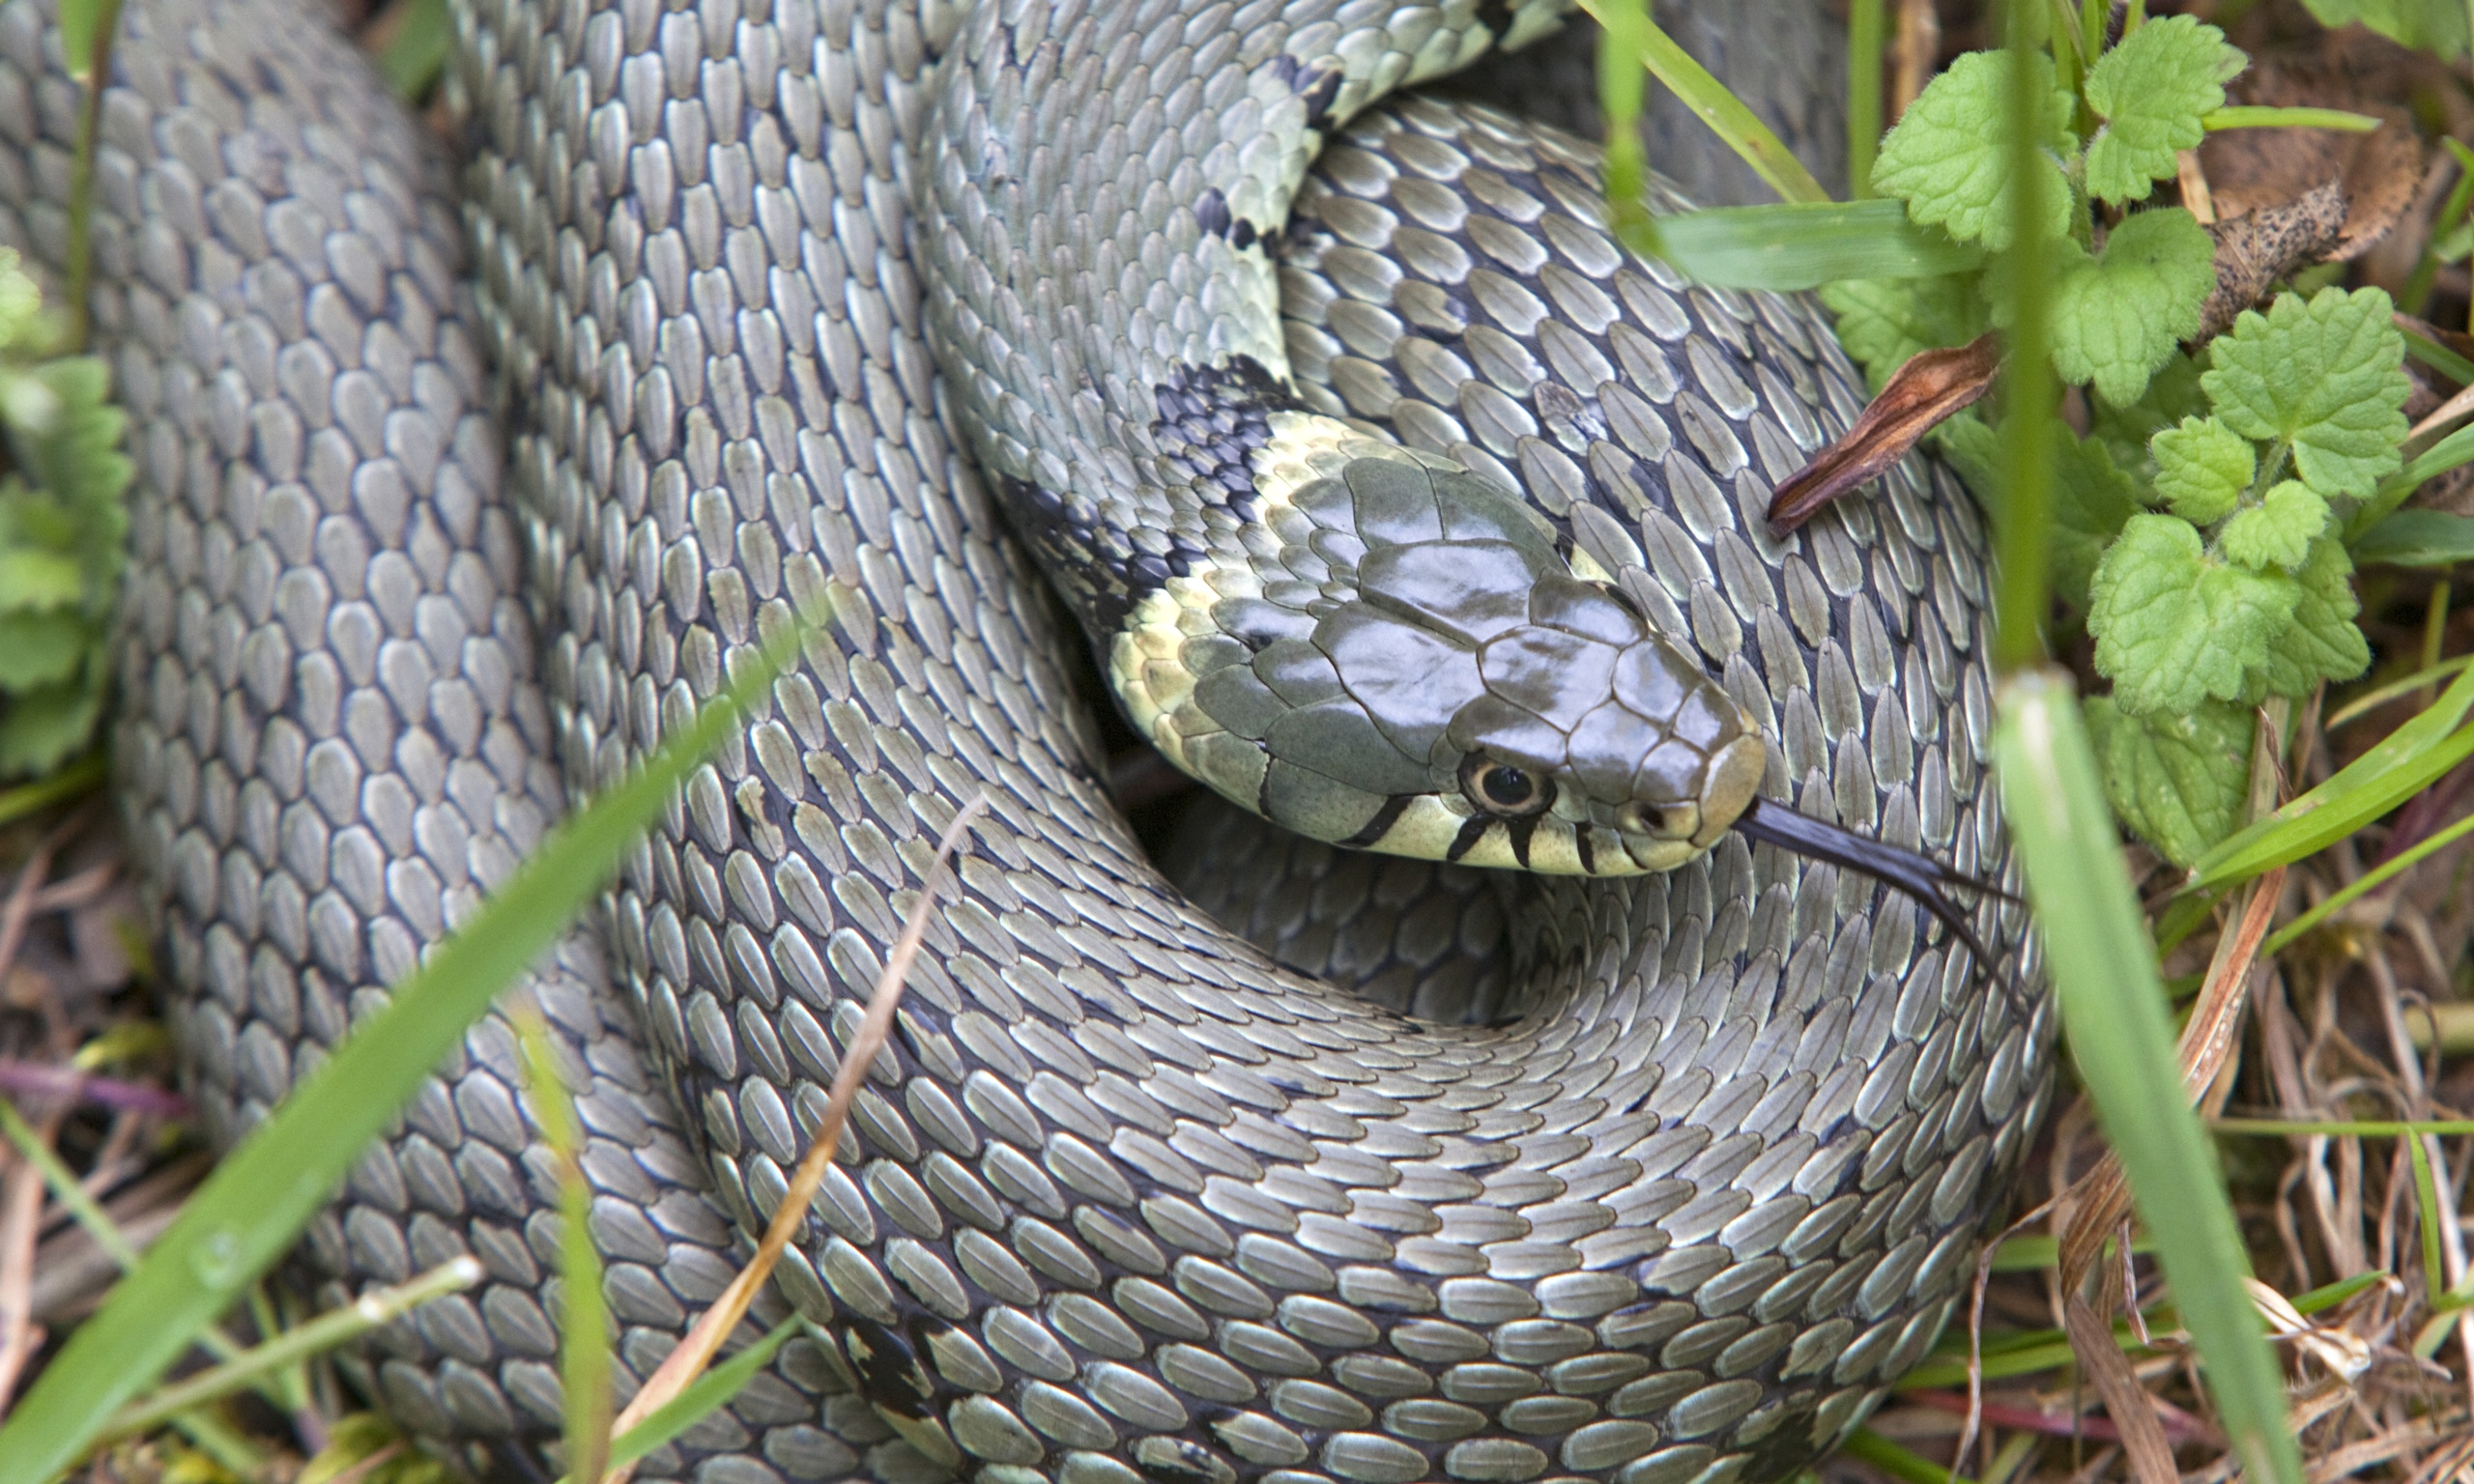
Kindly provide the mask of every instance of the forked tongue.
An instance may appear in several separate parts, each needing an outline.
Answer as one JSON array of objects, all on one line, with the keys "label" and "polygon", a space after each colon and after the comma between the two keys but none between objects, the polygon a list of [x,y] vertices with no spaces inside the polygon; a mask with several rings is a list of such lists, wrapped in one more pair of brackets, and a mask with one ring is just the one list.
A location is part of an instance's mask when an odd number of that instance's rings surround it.
[{"label": "forked tongue", "polygon": [[1990,967],[1991,960],[1968,925],[1961,908],[1945,895],[1943,887],[1959,887],[2013,901],[2016,898],[1990,883],[1964,874],[1924,854],[1855,834],[1841,827],[1756,799],[1738,815],[1732,827],[1751,840],[1773,844],[1801,856],[1856,870],[1882,881],[1916,900],[1968,947],[1979,966]]}]

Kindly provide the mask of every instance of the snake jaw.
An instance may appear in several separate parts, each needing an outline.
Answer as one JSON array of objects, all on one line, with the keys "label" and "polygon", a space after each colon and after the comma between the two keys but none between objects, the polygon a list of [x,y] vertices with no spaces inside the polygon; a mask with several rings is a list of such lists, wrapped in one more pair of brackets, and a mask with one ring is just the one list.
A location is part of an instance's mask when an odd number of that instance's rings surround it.
[{"label": "snake jaw", "polygon": [[1731,741],[1708,763],[1698,806],[1699,827],[1690,838],[1696,849],[1707,850],[1755,807],[1757,791],[1768,767],[1769,750],[1759,734],[1749,732]]}]

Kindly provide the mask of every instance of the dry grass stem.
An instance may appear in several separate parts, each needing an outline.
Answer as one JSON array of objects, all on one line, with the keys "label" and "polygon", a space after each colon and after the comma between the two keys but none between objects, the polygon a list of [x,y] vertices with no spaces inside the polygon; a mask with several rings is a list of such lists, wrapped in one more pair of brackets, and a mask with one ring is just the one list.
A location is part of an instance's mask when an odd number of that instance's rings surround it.
[{"label": "dry grass stem", "polygon": [[[612,1431],[619,1437],[690,1385],[711,1362],[722,1342],[743,1317],[791,1239],[805,1224],[812,1202],[833,1159],[851,1101],[889,1036],[910,968],[920,949],[948,861],[969,824],[986,807],[985,797],[975,797],[960,809],[939,839],[917,899],[875,986],[859,1029],[845,1051],[813,1136],[752,1258],[620,1413]],[[626,1484],[634,1470],[630,1466],[608,1471],[604,1484]]]}]

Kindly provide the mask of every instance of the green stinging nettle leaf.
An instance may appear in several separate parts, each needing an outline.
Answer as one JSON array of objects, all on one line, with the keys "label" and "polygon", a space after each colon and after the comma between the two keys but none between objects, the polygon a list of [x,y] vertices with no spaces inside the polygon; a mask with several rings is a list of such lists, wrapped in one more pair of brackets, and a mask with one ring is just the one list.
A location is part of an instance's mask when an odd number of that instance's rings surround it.
[{"label": "green stinging nettle leaf", "polygon": [[2155,494],[2173,513],[2137,516],[2099,563],[2088,620],[2099,671],[2114,680],[2114,703],[2123,716],[2153,718],[2187,713],[2203,701],[2254,703],[2268,695],[2301,696],[2325,679],[2349,677],[2369,666],[2368,646],[2355,623],[2350,558],[2331,533],[2333,498],[2366,493],[2402,463],[2398,447],[2404,435],[2402,346],[2382,292],[2330,290],[2309,299],[2286,294],[2263,314],[2248,312],[2211,349],[2212,368],[2200,378],[2213,415],[2188,416],[2151,437]]},{"label": "green stinging nettle leaf", "polygon": [[2154,489],[2175,515],[2197,526],[2210,526],[2231,513],[2256,475],[2256,457],[2252,443],[2213,417],[2186,416],[2179,425],[2158,431],[2149,442],[2157,467]]},{"label": "green stinging nettle leaf", "polygon": [[2091,260],[2073,243],[2063,243],[2067,263],[2057,287],[2052,324],[2054,367],[2067,382],[2091,385],[2105,401],[2119,407],[2137,401],[2181,341],[2198,332],[2202,307],[2215,283],[2213,240],[2187,210],[2170,207],[2132,214],[2113,229],[2099,254]]},{"label": "green stinging nettle leaf", "polygon": [[[1952,238],[1999,250],[2011,245],[2014,216],[2000,130],[1990,122],[2010,116],[2009,60],[1995,51],[1964,54],[1925,88],[1882,143],[1871,183],[1878,191],[1905,199],[1915,221],[1942,226]],[[2059,161],[2076,156],[2078,141],[2068,127],[2075,100],[2057,86],[2050,57],[2035,58],[2036,136],[2049,154],[2039,164],[2054,176],[2039,195],[2043,217],[2036,225],[2043,237],[2059,238],[2069,232],[2073,198]]]},{"label": "green stinging nettle leaf", "polygon": [[2196,147],[2204,135],[2201,119],[2225,104],[2224,85],[2247,67],[2247,56],[2226,43],[2222,31],[2185,14],[2152,20],[2127,35],[2090,69],[2085,89],[2087,104],[2106,124],[2087,144],[2084,179],[2089,194],[2112,205],[2147,198],[2157,181],[2177,174],[2176,152]]},{"label": "green stinging nettle leaf", "polygon": [[[2086,609],[2089,601],[2089,586],[2100,556],[2140,506],[2130,478],[2117,468],[2103,442],[2093,438],[2082,441],[2060,428],[2057,437],[2051,577],[2056,594],[2074,608]],[[1996,450],[1999,435],[1978,416],[1966,414],[1946,420],[1935,432],[1940,450],[1983,503],[1998,505],[1999,484]]]},{"label": "green stinging nettle leaf", "polygon": [[2212,347],[2213,368],[2201,379],[2221,421],[2244,438],[2288,442],[2302,479],[2324,496],[2369,496],[2382,476],[2402,467],[2401,447],[2409,430],[2402,409],[2411,386],[2402,365],[2403,342],[2393,322],[2393,302],[2384,291],[2330,289],[2307,299],[2291,293],[2278,297],[2265,315],[2247,310]]},{"label": "green stinging nettle leaf", "polygon": [[2208,700],[2244,699],[2269,662],[2271,644],[2291,624],[2301,594],[2294,579],[2256,573],[2209,554],[2196,528],[2174,516],[2146,513],[2132,516],[2099,563],[2091,584],[2090,631],[2096,636],[2095,668],[2113,680],[2115,704],[2132,715],[2190,711]]},{"label": "green stinging nettle leaf", "polygon": [[2335,30],[2356,22],[2404,45],[2432,53],[2446,63],[2466,52],[2468,38],[2468,14],[2460,0],[2304,0],[2305,7],[2324,25]]},{"label": "green stinging nettle leaf", "polygon": [[2300,481],[2285,480],[2268,490],[2258,502],[2238,511],[2227,520],[2218,539],[2220,548],[2229,559],[2256,571],[2291,570],[2301,565],[2314,541],[2326,529],[2330,514],[2325,499]]},{"label": "green stinging nettle leaf", "polygon": [[1836,317],[1836,332],[1848,355],[1865,368],[1869,390],[1877,395],[1899,366],[1919,351],[1965,344],[1983,332],[1989,324],[1974,273],[1923,279],[1856,279],[1835,281],[1820,288],[1819,297]]},{"label": "green stinging nettle leaf", "polygon": [[2305,697],[2323,680],[2347,680],[2362,673],[2372,663],[2368,642],[2353,620],[2360,608],[2351,581],[2353,564],[2341,544],[2330,536],[2315,540],[2289,579],[2297,590],[2291,624],[2272,642],[2266,661],[2253,679],[2249,695],[2254,700],[2268,695]]},{"label": "green stinging nettle leaf", "polygon": [[121,499],[131,467],[120,450],[126,416],[107,402],[108,373],[101,360],[84,357],[43,359],[57,335],[15,254],[0,248],[0,430],[13,471],[0,479],[0,778],[43,772],[89,742],[105,695],[108,611],[118,585],[126,521]]},{"label": "green stinging nettle leaf", "polygon": [[2087,699],[2085,712],[2103,766],[2106,793],[2119,819],[2183,868],[2229,836],[2241,821],[2241,807],[2247,794],[2255,722],[2251,709],[2210,700],[2188,712],[2139,716],[2124,714],[2110,697]]}]

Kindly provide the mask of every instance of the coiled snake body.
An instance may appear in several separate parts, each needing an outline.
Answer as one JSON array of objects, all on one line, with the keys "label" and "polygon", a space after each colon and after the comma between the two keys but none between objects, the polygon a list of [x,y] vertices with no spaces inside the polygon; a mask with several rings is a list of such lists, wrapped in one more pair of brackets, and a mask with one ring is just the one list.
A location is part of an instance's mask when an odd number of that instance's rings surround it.
[{"label": "coiled snake body", "polygon": [[[2007,848],[1984,798],[1983,543],[1955,485],[1910,469],[1782,544],[1761,526],[1769,489],[1856,410],[1843,359],[1803,306],[1695,289],[1623,255],[1596,224],[1585,157],[1508,121],[1411,103],[1352,134],[1288,232],[1286,328],[1251,293],[1315,128],[1535,18],[1494,6],[1100,6],[483,1],[464,14],[454,88],[472,147],[459,222],[413,126],[374,106],[365,71],[277,0],[154,0],[132,6],[103,110],[95,313],[139,464],[116,759],[195,1090],[223,1138],[266,1110],[578,794],[614,776],[718,688],[739,650],[829,590],[835,630],[629,860],[604,916],[528,978],[582,1090],[622,1371],[647,1373],[776,1202],[939,831],[972,796],[990,803],[782,1290],[820,1327],[647,1470],[721,1481],[976,1474],[1081,1484],[1776,1477],[1841,1435],[1938,1333],[2044,1094],[2051,1031],[2015,907],[1982,907],[1983,967],[1877,884],[1714,831],[1673,870],[1626,880],[1519,877],[1361,857],[1247,828],[1197,848],[1200,893],[1288,963],[1373,983],[1382,1005],[1276,965],[1158,877],[1108,799],[1054,623],[964,450],[975,442],[1040,543],[1105,557],[1063,583],[1084,611],[1119,622],[1234,526],[1073,503],[1097,489],[1140,506],[1162,458],[1224,490],[1273,420],[1366,418],[1542,508],[1536,533],[1762,732],[1762,796],[1999,875]],[[415,1433],[520,1472],[559,1423],[552,1228],[504,1024],[478,1025],[311,1233],[310,1263],[338,1290],[473,1252],[487,1282],[415,1313],[349,1364]],[[56,262],[76,102],[41,7],[14,0],[0,14],[0,235]],[[930,333],[964,357],[940,392]]]}]

